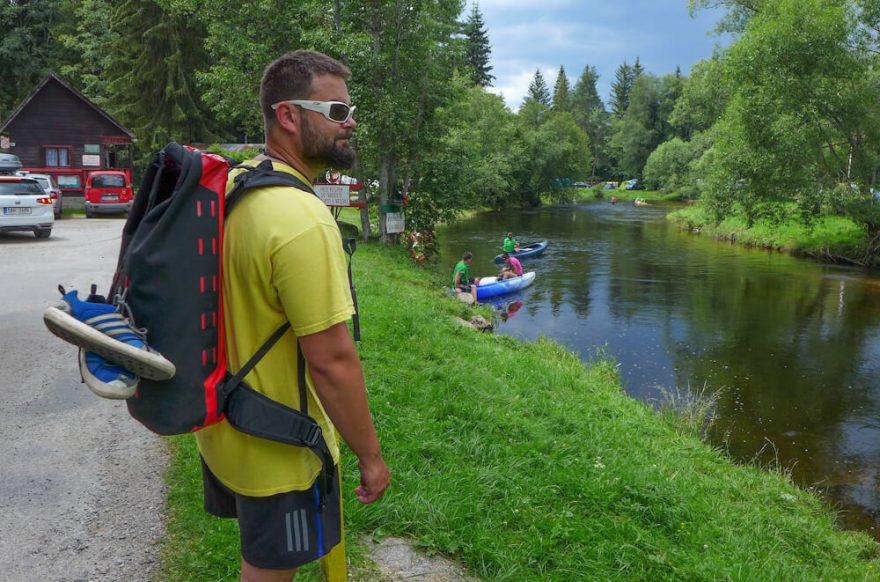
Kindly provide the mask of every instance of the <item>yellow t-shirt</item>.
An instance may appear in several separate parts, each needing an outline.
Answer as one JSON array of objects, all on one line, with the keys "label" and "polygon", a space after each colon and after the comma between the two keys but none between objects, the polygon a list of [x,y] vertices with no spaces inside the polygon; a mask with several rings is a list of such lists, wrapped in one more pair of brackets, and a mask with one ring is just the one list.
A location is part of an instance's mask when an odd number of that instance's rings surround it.
[{"label": "yellow t-shirt", "polygon": [[[230,372],[237,371],[287,319],[292,327],[245,378],[247,385],[277,401],[300,411],[296,355],[297,337],[322,331],[349,319],[354,312],[339,229],[328,208],[319,198],[307,192],[287,187],[267,187],[246,192],[229,216],[224,230],[223,265],[224,317],[227,331],[227,356]],[[308,449],[278,443],[239,432],[224,421],[196,433],[199,450],[212,472],[229,488],[244,495],[259,497],[308,488],[321,471],[321,461]],[[333,426],[317,397],[312,381],[307,374],[308,412],[319,424],[334,459],[338,462],[339,450]],[[274,161],[274,169],[293,174],[305,182],[311,183],[290,166]],[[230,191],[234,172],[226,187]]]}]

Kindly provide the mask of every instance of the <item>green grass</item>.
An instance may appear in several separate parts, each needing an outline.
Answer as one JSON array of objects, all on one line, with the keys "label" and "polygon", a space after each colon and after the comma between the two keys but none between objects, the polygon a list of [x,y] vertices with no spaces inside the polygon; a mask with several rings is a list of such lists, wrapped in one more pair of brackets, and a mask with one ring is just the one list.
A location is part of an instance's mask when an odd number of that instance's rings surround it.
[{"label": "green grass", "polygon": [[637,198],[643,198],[647,201],[656,201],[663,200],[664,196],[660,192],[652,190],[626,190],[623,188],[605,191],[606,197],[615,196],[620,200],[633,200]]},{"label": "green grass", "polygon": [[[737,466],[699,439],[697,424],[656,412],[622,392],[615,364],[599,359],[587,365],[558,345],[546,340],[525,344],[506,336],[475,333],[452,319],[475,313],[440,289],[447,275],[411,265],[401,250],[363,244],[353,260],[364,336],[360,346],[373,412],[394,484],[380,503],[363,507],[352,498],[357,473],[350,453],[344,463],[348,539],[401,535],[429,553],[445,553],[466,566],[472,574],[486,580],[878,580],[877,544],[865,534],[838,531],[832,512],[812,493],[794,487],[785,476],[748,466]],[[234,580],[238,574],[238,545],[235,525],[202,514],[198,465],[190,436],[174,439],[175,456],[169,476],[169,535],[164,545],[167,580]],[[363,550],[355,544],[355,579],[376,579]]]},{"label": "green grass", "polygon": [[812,225],[807,225],[794,216],[782,222],[773,222],[769,220],[759,220],[750,227],[742,216],[729,217],[717,225],[698,203],[670,213],[667,218],[683,228],[705,235],[746,245],[781,251],[828,260],[860,261],[864,255],[867,242],[865,229],[845,216],[825,215],[818,217]]}]

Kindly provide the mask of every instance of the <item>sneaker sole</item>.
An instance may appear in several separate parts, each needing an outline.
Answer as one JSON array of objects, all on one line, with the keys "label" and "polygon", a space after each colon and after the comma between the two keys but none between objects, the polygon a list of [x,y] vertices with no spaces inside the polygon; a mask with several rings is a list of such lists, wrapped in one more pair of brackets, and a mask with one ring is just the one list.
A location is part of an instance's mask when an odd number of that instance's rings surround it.
[{"label": "sneaker sole", "polygon": [[110,383],[102,382],[93,377],[88,371],[85,359],[85,351],[81,351],[79,357],[80,364],[84,382],[89,389],[95,394],[106,399],[123,400],[130,398],[137,392],[137,383],[131,386],[126,386],[120,382]]},{"label": "sneaker sole", "polygon": [[53,334],[67,342],[97,354],[109,361],[143,378],[160,381],[172,378],[176,372],[174,364],[159,354],[138,348],[112,338],[56,308],[50,307],[44,312],[43,319],[46,326]]}]

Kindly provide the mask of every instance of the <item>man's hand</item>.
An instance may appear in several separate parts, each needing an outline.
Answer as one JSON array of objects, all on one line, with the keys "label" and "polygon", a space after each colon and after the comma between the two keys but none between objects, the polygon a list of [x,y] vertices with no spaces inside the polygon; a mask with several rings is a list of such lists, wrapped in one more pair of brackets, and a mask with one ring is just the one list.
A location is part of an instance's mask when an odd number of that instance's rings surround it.
[{"label": "man's hand", "polygon": [[365,504],[373,503],[381,498],[390,484],[390,473],[383,459],[380,455],[376,460],[359,460],[359,469],[361,476],[361,484],[355,491],[358,501]]}]

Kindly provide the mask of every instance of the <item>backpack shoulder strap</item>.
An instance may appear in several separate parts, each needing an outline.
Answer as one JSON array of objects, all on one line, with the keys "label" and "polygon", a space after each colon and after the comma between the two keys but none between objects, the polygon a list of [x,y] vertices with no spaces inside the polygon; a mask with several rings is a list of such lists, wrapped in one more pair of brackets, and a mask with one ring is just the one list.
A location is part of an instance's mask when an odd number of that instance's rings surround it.
[{"label": "backpack shoulder strap", "polygon": [[313,188],[292,174],[274,170],[271,161],[268,158],[255,167],[244,165],[233,166],[229,170],[244,169],[244,171],[235,176],[233,188],[226,197],[225,205],[227,214],[247,191],[259,188],[275,186],[288,186],[308,192],[315,195]]},{"label": "backpack shoulder strap", "polygon": [[[262,161],[255,167],[242,164],[230,168],[230,170],[239,169],[245,170],[234,177],[235,185],[226,197],[225,206],[227,216],[233,207],[247,191],[262,187],[279,186],[289,186],[316,195],[313,188],[292,174],[274,170],[271,160],[267,159]],[[350,291],[352,298],[355,312],[352,318],[353,326],[353,336],[356,342],[361,340],[359,320],[359,312],[356,293],[353,282],[351,268],[351,262],[352,256],[356,249],[356,239],[343,239],[343,249],[348,257],[347,265]]]}]

